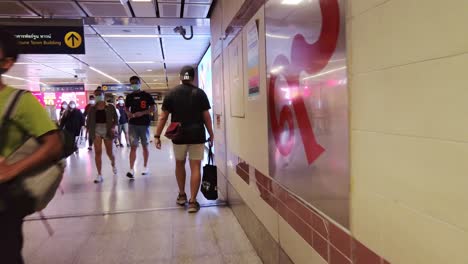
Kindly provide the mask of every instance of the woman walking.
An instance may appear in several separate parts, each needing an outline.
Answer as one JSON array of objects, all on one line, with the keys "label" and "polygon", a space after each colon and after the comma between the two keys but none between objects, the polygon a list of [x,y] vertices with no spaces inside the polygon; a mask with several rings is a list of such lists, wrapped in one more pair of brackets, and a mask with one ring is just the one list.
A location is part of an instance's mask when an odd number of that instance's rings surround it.
[{"label": "woman walking", "polygon": [[64,113],[60,122],[60,127],[69,133],[70,135],[74,137],[75,141],[75,145],[78,154],[78,151],[77,144],[79,136],[80,136],[81,130],[84,125],[84,116],[82,112],[78,109],[76,108],[76,104],[74,101],[70,101],[69,105],[68,103],[68,108]]},{"label": "woman walking", "polygon": [[118,121],[118,117],[114,106],[108,105],[105,101],[104,92],[103,94],[102,88],[98,87],[94,92],[96,103],[89,111],[87,124],[89,131],[89,136],[93,138],[95,153],[95,161],[98,173],[94,183],[100,183],[103,181],[102,172],[102,144],[103,140],[107,155],[110,159],[114,175],[118,174],[115,165],[115,158],[113,152],[113,140],[115,135],[115,131]]}]

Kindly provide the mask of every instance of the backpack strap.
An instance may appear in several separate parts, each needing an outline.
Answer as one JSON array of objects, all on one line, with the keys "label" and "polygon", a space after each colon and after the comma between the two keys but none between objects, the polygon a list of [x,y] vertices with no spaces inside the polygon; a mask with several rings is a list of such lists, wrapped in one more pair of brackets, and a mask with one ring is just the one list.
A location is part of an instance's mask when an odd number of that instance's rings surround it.
[{"label": "backpack strap", "polygon": [[12,119],[16,112],[19,100],[24,93],[26,93],[26,91],[22,90],[14,90],[14,91],[10,96],[7,101],[7,102],[4,107],[4,110],[1,117],[0,122],[0,131],[2,131],[5,127],[6,122]]}]

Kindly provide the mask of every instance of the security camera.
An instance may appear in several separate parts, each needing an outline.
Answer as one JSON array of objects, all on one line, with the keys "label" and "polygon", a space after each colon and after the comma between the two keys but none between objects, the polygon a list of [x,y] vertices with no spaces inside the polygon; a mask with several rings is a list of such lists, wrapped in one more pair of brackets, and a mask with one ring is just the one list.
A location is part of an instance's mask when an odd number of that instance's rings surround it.
[{"label": "security camera", "polygon": [[174,27],[174,32],[177,33],[178,33],[186,40],[190,40],[192,39],[194,35],[193,34],[193,26],[190,26],[191,32],[191,36],[189,37],[186,36],[187,32],[185,28],[183,26],[179,26],[175,28]]},{"label": "security camera", "polygon": [[74,78],[77,79],[80,77],[78,75],[74,75]]}]

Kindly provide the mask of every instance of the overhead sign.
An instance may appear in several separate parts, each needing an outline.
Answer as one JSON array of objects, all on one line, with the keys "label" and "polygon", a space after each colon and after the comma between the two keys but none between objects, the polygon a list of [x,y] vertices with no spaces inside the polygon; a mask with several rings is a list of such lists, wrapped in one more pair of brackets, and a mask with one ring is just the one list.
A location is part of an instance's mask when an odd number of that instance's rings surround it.
[{"label": "overhead sign", "polygon": [[40,89],[42,93],[51,92],[84,92],[85,90],[85,85],[83,84],[65,84],[61,85],[59,84],[57,85],[41,85]]},{"label": "overhead sign", "polygon": [[121,92],[132,91],[131,86],[131,84],[103,84],[102,86],[102,90],[105,92]]},{"label": "overhead sign", "polygon": [[0,19],[0,26],[17,38],[21,54],[85,54],[85,47],[83,23],[81,19],[75,19],[71,20],[65,19]]}]

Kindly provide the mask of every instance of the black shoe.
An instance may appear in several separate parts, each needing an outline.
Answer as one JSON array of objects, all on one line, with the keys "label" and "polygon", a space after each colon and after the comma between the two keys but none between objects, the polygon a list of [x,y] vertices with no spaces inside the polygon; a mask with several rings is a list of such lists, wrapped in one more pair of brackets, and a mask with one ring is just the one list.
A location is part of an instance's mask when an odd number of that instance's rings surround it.
[{"label": "black shoe", "polygon": [[130,172],[127,172],[126,176],[130,179],[134,179],[134,175],[129,171]]},{"label": "black shoe", "polygon": [[92,151],[92,147],[88,147],[88,150],[91,151]]},{"label": "black shoe", "polygon": [[125,146],[122,144],[118,145],[123,148]]},{"label": "black shoe", "polygon": [[192,202],[189,202],[188,209],[188,213],[197,213],[200,209],[200,204],[196,201]]}]

